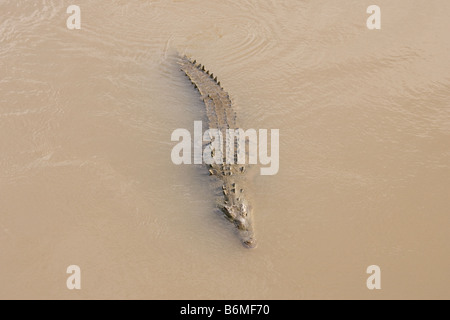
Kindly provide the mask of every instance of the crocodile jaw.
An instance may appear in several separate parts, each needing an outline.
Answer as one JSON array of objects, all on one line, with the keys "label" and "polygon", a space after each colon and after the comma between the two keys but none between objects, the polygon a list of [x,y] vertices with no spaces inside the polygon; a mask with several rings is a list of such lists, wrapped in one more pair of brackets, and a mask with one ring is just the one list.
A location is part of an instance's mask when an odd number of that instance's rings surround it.
[{"label": "crocodile jaw", "polygon": [[252,249],[257,247],[257,241],[255,235],[251,226],[244,230],[239,230],[239,235],[243,245],[245,248]]}]

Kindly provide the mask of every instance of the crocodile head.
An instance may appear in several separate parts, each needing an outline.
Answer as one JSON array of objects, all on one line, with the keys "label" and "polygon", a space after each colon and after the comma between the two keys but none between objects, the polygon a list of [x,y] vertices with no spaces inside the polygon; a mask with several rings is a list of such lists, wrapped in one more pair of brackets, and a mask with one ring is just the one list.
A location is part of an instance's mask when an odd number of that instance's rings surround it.
[{"label": "crocodile head", "polygon": [[257,245],[253,229],[251,210],[248,205],[243,203],[236,205],[224,205],[223,210],[229,220],[234,223],[238,230],[241,240],[243,244],[246,248],[255,248]]}]

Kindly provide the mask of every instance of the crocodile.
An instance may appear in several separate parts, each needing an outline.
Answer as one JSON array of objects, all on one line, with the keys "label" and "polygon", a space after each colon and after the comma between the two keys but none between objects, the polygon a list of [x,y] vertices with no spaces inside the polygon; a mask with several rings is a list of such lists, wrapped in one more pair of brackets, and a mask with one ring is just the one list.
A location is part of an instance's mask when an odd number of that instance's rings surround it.
[{"label": "crocodile", "polygon": [[[247,169],[245,165],[237,164],[237,153],[240,152],[240,142],[236,141],[233,146],[234,161],[227,161],[223,156],[223,161],[219,161],[209,165],[208,171],[210,175],[218,178],[221,185],[221,192],[223,196],[218,204],[219,209],[223,212],[225,217],[236,226],[236,229],[242,243],[247,248],[255,248],[257,244],[253,227],[252,208],[248,201],[244,192],[243,183],[243,179]],[[229,130],[238,130],[236,113],[233,109],[231,99],[218,80],[205,66],[185,56],[179,58],[181,70],[189,79],[200,94],[206,108],[206,112],[209,128],[219,130],[224,138]],[[211,156],[214,157],[215,150],[211,150]]]}]

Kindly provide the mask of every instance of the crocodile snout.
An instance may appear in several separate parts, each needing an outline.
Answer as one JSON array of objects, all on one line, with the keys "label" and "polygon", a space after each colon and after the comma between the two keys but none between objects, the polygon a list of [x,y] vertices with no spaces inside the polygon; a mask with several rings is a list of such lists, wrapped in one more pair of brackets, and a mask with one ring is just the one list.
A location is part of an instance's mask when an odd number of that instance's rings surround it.
[{"label": "crocodile snout", "polygon": [[243,242],[244,247],[249,248],[247,249],[252,249],[257,247],[257,241],[253,238],[249,238],[251,239],[245,240]]}]

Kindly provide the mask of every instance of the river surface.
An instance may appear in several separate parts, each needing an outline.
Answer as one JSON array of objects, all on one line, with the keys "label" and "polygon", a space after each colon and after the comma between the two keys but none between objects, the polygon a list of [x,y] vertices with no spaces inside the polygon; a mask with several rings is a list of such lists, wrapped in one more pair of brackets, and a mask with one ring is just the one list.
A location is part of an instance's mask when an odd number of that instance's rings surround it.
[{"label": "river surface", "polygon": [[[359,0],[223,1],[200,0],[184,1],[61,1],[1,0],[0,13],[0,298],[115,299],[342,299],[450,298],[450,35],[450,2],[446,0],[376,0],[382,11],[381,30],[369,30],[366,25],[368,2]],[[204,167],[172,164],[172,133],[177,128],[193,129],[194,121],[206,117],[202,101],[177,66],[177,51],[198,60],[215,73],[232,98],[239,122],[244,128],[280,129],[280,171],[274,176],[259,176],[258,164],[249,171],[245,189],[253,206],[258,249],[244,249],[230,224],[215,212],[215,191]],[[81,7],[81,30],[68,30],[66,8],[73,3]],[[368,265],[380,266],[382,290],[370,291],[366,285]],[[67,269],[71,264],[81,267],[81,290],[67,290]]]}]

